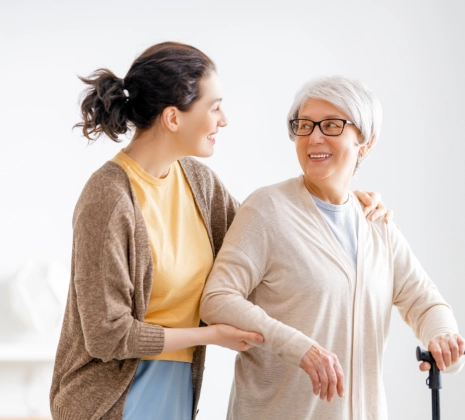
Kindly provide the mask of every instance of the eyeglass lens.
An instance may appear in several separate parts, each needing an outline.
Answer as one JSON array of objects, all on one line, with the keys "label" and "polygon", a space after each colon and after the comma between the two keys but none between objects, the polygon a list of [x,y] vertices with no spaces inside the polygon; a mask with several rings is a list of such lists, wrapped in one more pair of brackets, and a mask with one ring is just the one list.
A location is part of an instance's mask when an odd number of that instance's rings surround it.
[{"label": "eyeglass lens", "polygon": [[[328,119],[320,122],[319,124],[321,132],[326,135],[340,135],[344,128],[344,121],[335,119]],[[315,124],[313,121],[307,120],[297,120],[292,122],[292,127],[294,134],[299,135],[309,135],[313,131]]]}]

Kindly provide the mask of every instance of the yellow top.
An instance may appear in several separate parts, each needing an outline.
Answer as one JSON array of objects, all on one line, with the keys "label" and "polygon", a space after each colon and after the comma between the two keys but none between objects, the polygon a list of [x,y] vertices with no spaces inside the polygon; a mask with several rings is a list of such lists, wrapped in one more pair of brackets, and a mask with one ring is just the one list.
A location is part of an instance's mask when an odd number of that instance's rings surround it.
[{"label": "yellow top", "polygon": [[[204,285],[213,263],[213,254],[207,231],[196,204],[190,187],[179,163],[173,163],[164,179],[157,178],[147,173],[132,159],[121,150],[112,160],[121,166],[128,175],[135,192],[146,224],[150,242],[154,267],[154,275],[151,295],[144,321],[169,328],[190,328],[199,326],[199,304]],[[144,358],[148,360],[169,360],[191,362],[195,347],[162,353],[160,355]]]}]

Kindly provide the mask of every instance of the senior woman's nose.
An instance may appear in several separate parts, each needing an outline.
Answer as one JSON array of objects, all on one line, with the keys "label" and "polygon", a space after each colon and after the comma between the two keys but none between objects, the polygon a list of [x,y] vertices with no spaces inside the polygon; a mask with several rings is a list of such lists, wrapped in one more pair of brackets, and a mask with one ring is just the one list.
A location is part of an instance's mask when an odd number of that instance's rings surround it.
[{"label": "senior woman's nose", "polygon": [[311,134],[310,133],[309,139],[309,143],[312,144],[320,144],[324,142],[325,141],[325,137],[318,126],[316,126]]}]

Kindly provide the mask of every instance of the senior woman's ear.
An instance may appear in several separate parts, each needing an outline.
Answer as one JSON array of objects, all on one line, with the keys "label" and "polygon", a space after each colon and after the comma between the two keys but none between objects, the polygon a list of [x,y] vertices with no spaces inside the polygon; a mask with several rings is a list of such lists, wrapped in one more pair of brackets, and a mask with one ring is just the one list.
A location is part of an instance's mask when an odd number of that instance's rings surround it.
[{"label": "senior woman's ear", "polygon": [[368,142],[364,145],[360,147],[359,154],[360,157],[363,157],[368,155],[371,150],[374,143],[374,136],[372,136],[372,137],[369,142]]}]

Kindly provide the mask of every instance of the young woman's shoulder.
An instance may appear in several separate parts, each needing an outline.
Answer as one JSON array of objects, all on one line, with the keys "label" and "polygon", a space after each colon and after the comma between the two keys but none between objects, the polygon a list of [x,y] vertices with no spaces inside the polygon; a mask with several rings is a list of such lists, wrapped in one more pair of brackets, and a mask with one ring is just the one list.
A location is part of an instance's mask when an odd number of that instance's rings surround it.
[{"label": "young woman's shoulder", "polygon": [[231,205],[235,208],[237,208],[239,204],[235,198],[231,196],[227,189],[221,181],[217,174],[209,167],[196,159],[189,157],[182,157],[179,161],[184,172],[190,184],[197,199],[202,196],[208,200],[206,201],[217,201],[217,204],[224,204],[227,206]]},{"label": "young woman's shoulder", "polygon": [[78,217],[88,220],[93,218],[98,219],[108,219],[117,206],[120,211],[134,213],[134,208],[133,193],[129,178],[123,169],[116,163],[109,161],[91,175],[83,189],[75,207],[74,218],[74,222]]},{"label": "young woman's shoulder", "polygon": [[192,157],[182,157],[179,161],[188,179],[194,179],[198,182],[209,183],[216,182],[221,183],[217,174],[210,168],[206,165],[196,159]]}]

